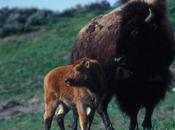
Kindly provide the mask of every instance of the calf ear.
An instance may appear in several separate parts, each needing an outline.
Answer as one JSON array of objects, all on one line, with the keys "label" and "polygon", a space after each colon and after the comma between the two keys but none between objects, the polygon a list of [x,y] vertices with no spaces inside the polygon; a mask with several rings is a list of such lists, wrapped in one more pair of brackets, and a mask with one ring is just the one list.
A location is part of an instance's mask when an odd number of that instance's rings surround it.
[{"label": "calf ear", "polygon": [[90,61],[86,61],[85,66],[88,70],[90,67]]},{"label": "calf ear", "polygon": [[80,65],[86,64],[85,63],[85,61],[83,59],[80,63]]}]

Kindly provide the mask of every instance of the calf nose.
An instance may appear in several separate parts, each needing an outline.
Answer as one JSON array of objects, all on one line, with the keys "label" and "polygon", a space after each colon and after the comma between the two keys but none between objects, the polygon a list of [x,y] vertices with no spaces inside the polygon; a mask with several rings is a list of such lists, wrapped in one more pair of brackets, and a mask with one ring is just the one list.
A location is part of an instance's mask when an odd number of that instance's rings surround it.
[{"label": "calf nose", "polygon": [[66,84],[67,83],[69,82],[69,78],[67,78],[64,80]]},{"label": "calf nose", "polygon": [[73,79],[69,78],[66,78],[65,81],[65,83],[70,84],[73,82]]}]

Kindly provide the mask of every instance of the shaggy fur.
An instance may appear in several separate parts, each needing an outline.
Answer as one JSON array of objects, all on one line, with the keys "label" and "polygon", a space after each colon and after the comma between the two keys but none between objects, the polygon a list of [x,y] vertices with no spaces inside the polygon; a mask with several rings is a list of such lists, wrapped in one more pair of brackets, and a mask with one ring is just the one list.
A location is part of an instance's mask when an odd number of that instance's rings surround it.
[{"label": "shaggy fur", "polygon": [[[173,42],[174,42],[173,35],[167,16],[167,0],[131,0],[122,7],[113,11],[108,14],[101,16],[99,16],[94,19],[86,26],[82,29],[77,37],[76,44],[72,52],[72,62],[84,56],[97,59],[102,64],[105,71],[106,77],[107,75],[108,90],[106,93],[106,99],[103,105],[107,105],[113,95],[115,95],[121,108],[123,112],[127,113],[131,119],[130,126],[130,130],[134,130],[137,126],[137,114],[140,108],[143,107],[146,109],[146,114],[143,123],[143,128],[152,128],[151,118],[153,111],[155,107],[165,95],[167,89],[170,82],[171,78],[169,67],[172,62],[174,57]],[[117,57],[123,57],[123,62],[132,73],[132,74],[129,78],[120,80],[116,78],[116,74],[118,67],[113,60]]]}]

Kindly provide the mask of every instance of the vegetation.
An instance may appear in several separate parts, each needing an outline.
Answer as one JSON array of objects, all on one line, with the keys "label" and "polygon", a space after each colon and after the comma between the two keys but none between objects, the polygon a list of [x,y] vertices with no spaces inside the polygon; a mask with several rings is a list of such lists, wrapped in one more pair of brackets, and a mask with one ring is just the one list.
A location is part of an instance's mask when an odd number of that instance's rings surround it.
[{"label": "vegetation", "polygon": [[53,22],[57,19],[63,17],[67,17],[74,16],[76,13],[81,12],[87,12],[97,10],[103,10],[108,9],[110,8],[110,4],[107,1],[103,0],[104,1],[92,3],[84,6],[78,5],[75,7],[68,9],[67,9],[62,12],[56,12],[48,10],[41,10],[34,8],[23,9],[15,8],[10,9],[6,7],[1,9],[0,10],[0,37],[5,37],[14,34],[18,34],[25,33],[37,30],[39,29],[41,25],[47,24],[51,22]]},{"label": "vegetation", "polygon": [[16,8],[10,9],[6,7],[7,8],[4,8],[0,9],[0,37],[4,37],[13,34],[15,34],[23,32],[29,32],[35,30],[39,26],[52,21],[56,18],[57,14],[54,13],[54,12],[47,10],[41,10],[34,8],[24,9],[20,9]]},{"label": "vegetation", "polygon": [[173,26],[175,30],[175,0],[169,0],[169,13],[170,19],[173,25]]},{"label": "vegetation", "polygon": [[[53,22],[47,22],[43,25],[38,27],[40,28],[36,31],[25,34],[16,33],[18,34],[12,36],[0,39],[0,104],[13,100],[20,102],[25,101],[32,98],[37,95],[42,103],[43,101],[43,77],[49,70],[55,68],[53,67],[69,64],[70,51],[74,44],[76,35],[83,26],[94,17],[100,14],[104,14],[110,10],[106,5],[105,10],[84,11],[80,11],[70,16],[63,14],[55,19],[55,17]],[[167,97],[164,102],[159,105],[155,111],[153,121],[155,130],[174,130],[175,122],[175,108],[174,104],[175,98],[175,93],[168,92]],[[37,130],[43,128],[43,121],[42,116],[43,112],[35,114],[29,114],[18,117],[14,119],[1,121],[0,124],[0,130]],[[128,119],[125,115],[121,113],[117,105],[112,100],[108,110],[115,129],[124,130],[128,127]],[[169,8],[170,12],[170,18],[175,28],[175,0],[171,0]],[[104,130],[103,124],[101,120],[98,115],[97,115],[93,123],[93,129],[98,130]],[[70,113],[66,118],[66,128],[70,130],[71,116]],[[143,110],[140,114],[142,118],[138,120],[141,122],[143,118],[142,113],[145,111]],[[55,121],[53,125],[53,130],[57,129]],[[0,23],[0,29],[7,24]],[[13,20],[12,16],[8,15],[9,21]],[[37,15],[36,13],[30,15],[33,17]],[[39,26],[35,25],[31,25],[34,28]],[[56,15],[51,13],[53,16]],[[27,22],[29,18],[28,16]],[[1,20],[1,14],[0,17]]]}]

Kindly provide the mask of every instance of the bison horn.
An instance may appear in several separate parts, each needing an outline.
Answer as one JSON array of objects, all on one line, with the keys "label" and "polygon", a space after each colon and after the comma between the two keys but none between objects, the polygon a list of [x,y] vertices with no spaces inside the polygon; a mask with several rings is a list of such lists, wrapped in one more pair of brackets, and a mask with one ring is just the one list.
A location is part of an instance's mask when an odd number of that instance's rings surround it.
[{"label": "bison horn", "polygon": [[124,56],[123,58],[122,56],[117,58],[115,56],[114,60],[115,62],[119,63],[124,60]]},{"label": "bison horn", "polygon": [[150,22],[153,15],[152,12],[152,11],[149,7],[149,15],[146,17],[145,22],[148,23]]}]

